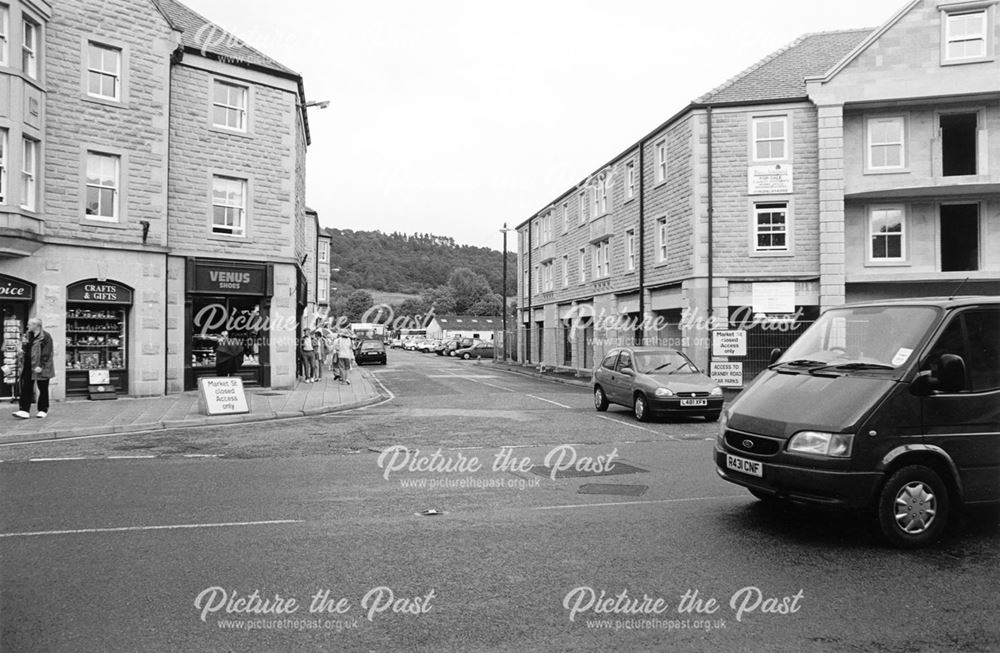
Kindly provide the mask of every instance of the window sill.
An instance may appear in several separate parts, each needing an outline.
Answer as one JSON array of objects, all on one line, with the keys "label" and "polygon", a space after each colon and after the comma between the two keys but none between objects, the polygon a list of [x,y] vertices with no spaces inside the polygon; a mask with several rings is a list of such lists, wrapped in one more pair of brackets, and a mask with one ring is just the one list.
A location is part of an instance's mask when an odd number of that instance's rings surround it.
[{"label": "window sill", "polygon": [[863,173],[865,175],[881,175],[904,174],[910,174],[910,169],[907,167],[901,167],[897,168],[887,168],[883,169],[873,168],[866,168]]},{"label": "window sill", "polygon": [[248,139],[252,139],[254,135],[250,132],[224,127],[210,123],[208,130],[215,133],[230,136]]},{"label": "window sill", "polygon": [[794,252],[790,250],[760,251],[749,251],[749,257],[754,258],[790,258],[794,257]]},{"label": "window sill", "polygon": [[79,224],[88,226],[89,227],[104,227],[114,229],[124,229],[130,226],[127,222],[123,222],[120,218],[113,220],[106,220],[96,219],[85,216],[80,219]]},{"label": "window sill", "polygon": [[942,59],[940,66],[957,66],[971,64],[986,63],[993,62],[996,58],[987,56],[988,57],[982,57],[957,60],[950,60]]},{"label": "window sill", "polygon": [[109,98],[93,96],[88,93],[81,93],[81,99],[86,102],[103,106],[112,107],[123,109],[127,109],[129,108],[123,100],[116,100]]},{"label": "window sill", "polygon": [[902,267],[910,267],[911,263],[906,260],[873,261],[868,259],[865,264],[864,268],[873,268],[877,269],[879,268]]},{"label": "window sill", "polygon": [[244,235],[232,235],[210,232],[206,235],[209,240],[244,244],[252,242],[248,236]]}]

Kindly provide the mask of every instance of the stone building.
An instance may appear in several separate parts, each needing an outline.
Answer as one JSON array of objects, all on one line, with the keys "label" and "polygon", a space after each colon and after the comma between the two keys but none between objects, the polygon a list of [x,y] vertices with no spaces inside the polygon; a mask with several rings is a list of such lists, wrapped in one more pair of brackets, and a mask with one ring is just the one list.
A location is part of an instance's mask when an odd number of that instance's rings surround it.
[{"label": "stone building", "polygon": [[970,2],[931,3],[914,0],[880,28],[805,35],[693,102],[519,225],[520,357],[527,362],[589,370],[611,346],[639,342],[677,347],[708,368],[712,329],[746,330],[746,353],[736,359],[747,380],[766,364],[771,348],[788,344],[822,309],[854,299],[951,292],[968,276],[963,292],[998,293],[1000,276],[996,182],[996,114],[1000,83],[995,56],[997,29],[994,4]]},{"label": "stone building", "polygon": [[[246,358],[241,374],[249,384],[288,386],[295,379],[295,324],[306,290],[300,263],[308,249],[304,198],[305,150],[309,140],[302,77],[244,44],[174,0],[62,0],[58,3],[16,2],[0,7],[7,15],[8,67],[0,66],[3,142],[4,203],[0,208],[0,287],[19,293],[16,300],[0,291],[5,351],[16,341],[28,315],[39,315],[55,341],[56,378],[52,382],[53,398],[84,396],[103,374],[121,395],[155,395],[195,388],[198,377],[214,371],[214,349],[223,330],[245,342]],[[17,174],[7,175],[10,162],[17,161]]]}]

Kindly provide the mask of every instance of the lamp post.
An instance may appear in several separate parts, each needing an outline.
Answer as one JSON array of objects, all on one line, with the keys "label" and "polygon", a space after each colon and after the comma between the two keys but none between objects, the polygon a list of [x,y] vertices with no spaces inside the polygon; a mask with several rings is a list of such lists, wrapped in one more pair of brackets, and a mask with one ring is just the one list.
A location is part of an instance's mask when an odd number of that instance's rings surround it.
[{"label": "lamp post", "polygon": [[503,223],[503,228],[499,230],[503,234],[502,291],[502,317],[503,339],[503,359],[506,363],[508,356],[507,310],[507,279],[508,275],[507,268],[507,233],[515,230],[507,228],[507,223]]}]

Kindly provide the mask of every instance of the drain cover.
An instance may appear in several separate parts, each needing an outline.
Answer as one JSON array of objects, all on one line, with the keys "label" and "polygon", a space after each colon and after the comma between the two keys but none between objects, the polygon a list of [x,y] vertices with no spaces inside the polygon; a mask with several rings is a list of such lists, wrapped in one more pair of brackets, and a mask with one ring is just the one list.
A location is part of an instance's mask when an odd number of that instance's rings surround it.
[{"label": "drain cover", "polygon": [[615,495],[626,496],[640,496],[646,492],[649,486],[641,485],[596,484],[584,484],[578,490],[579,494]]},{"label": "drain cover", "polygon": [[[591,471],[581,471],[574,468],[557,471],[555,478],[591,477],[621,475],[625,474],[644,473],[648,471],[625,463],[615,461],[610,469],[597,472]],[[540,465],[536,465],[531,468],[531,472],[537,475],[551,478],[552,468]]]}]

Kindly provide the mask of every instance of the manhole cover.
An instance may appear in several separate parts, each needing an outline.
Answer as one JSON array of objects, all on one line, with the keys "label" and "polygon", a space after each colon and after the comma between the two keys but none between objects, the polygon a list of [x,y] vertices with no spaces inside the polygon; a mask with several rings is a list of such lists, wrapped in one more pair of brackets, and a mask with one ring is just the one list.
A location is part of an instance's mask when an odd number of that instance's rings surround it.
[{"label": "manhole cover", "polygon": [[644,485],[628,485],[606,484],[584,484],[579,488],[578,493],[583,494],[610,495],[630,496],[634,497],[643,495],[649,487]]},{"label": "manhole cover", "polygon": [[[610,469],[603,469],[600,471],[582,471],[575,468],[560,470],[555,473],[555,478],[595,477],[602,476],[608,476],[639,473],[646,473],[649,471],[623,463],[615,461],[610,467]],[[552,478],[553,468],[541,465],[536,465],[531,468],[531,472],[537,475]]]}]

